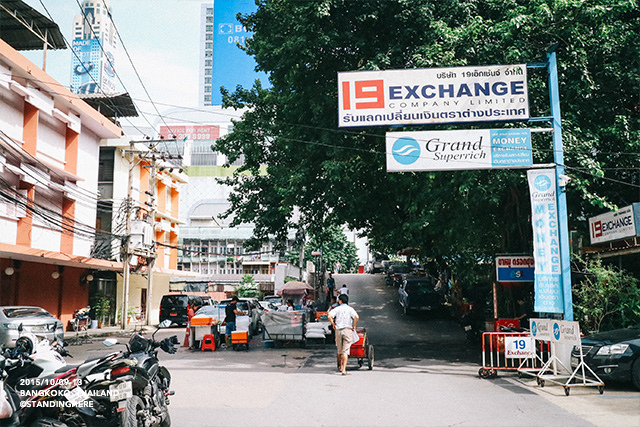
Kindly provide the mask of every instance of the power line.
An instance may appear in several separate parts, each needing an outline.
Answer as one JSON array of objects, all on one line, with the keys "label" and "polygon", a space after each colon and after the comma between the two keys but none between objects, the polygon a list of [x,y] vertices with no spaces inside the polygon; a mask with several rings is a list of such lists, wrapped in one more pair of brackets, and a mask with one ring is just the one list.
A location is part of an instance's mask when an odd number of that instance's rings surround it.
[{"label": "power line", "polygon": [[[101,41],[99,35],[96,34],[92,24],[89,20],[86,14],[79,1],[76,0],[76,2],[84,19],[91,31],[100,48],[102,53],[112,68],[115,75],[125,91],[128,92],[124,83],[117,72],[115,67],[108,55],[107,56]],[[144,114],[142,116],[149,125],[153,130],[153,125],[147,118]],[[96,83],[103,94],[102,88]],[[135,129],[142,133],[138,128]],[[106,7],[103,1],[103,5],[106,9]],[[107,11],[109,16],[111,14]],[[134,102],[134,106],[137,107]]]},{"label": "power line", "polygon": [[[107,14],[112,24],[124,50],[137,78],[141,85],[144,91],[157,114],[168,129],[172,133],[174,133],[164,119],[151,97],[134,63],[115,23],[112,16],[111,12],[107,8]],[[106,9],[106,7],[103,0],[103,5]],[[154,126],[149,123],[152,128]],[[167,148],[165,141],[165,148]],[[75,1],[79,4],[78,0]]]},{"label": "power line", "polygon": [[[70,44],[65,36],[61,34],[65,43],[72,53],[76,58],[80,64],[84,67],[83,61],[79,58],[78,54],[74,51],[72,45]],[[42,6],[51,20],[51,21],[55,22],[51,14],[46,7],[43,2],[43,0],[39,0]],[[96,86],[103,94],[102,89],[98,83],[93,76],[89,73],[87,73],[91,79],[96,85]],[[135,126],[128,118],[125,118],[129,124],[142,134],[145,134],[140,129]],[[117,108],[115,104],[112,100],[107,97],[108,102],[110,102],[115,111]],[[40,80],[33,79],[31,80],[38,81]],[[86,69],[85,67],[85,71],[89,71]],[[60,95],[66,95],[65,93]],[[102,46],[100,45],[100,46],[102,50]],[[61,85],[59,86],[66,87]]]}]

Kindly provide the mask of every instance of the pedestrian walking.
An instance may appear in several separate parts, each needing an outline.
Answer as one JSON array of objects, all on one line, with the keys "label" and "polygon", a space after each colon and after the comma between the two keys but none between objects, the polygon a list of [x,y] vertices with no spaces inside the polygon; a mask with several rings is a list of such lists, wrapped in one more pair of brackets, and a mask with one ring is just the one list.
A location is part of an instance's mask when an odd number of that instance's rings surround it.
[{"label": "pedestrian walking", "polygon": [[332,276],[332,272],[328,274],[327,283],[327,296],[326,300],[328,304],[331,299],[335,294],[335,280]]},{"label": "pedestrian walking", "polygon": [[348,305],[349,298],[347,294],[341,294],[338,298],[338,307],[337,307],[328,312],[328,319],[335,331],[335,340],[337,348],[337,357],[338,367],[342,375],[347,375],[346,368],[350,348],[354,341],[354,336],[359,317],[356,311]]}]

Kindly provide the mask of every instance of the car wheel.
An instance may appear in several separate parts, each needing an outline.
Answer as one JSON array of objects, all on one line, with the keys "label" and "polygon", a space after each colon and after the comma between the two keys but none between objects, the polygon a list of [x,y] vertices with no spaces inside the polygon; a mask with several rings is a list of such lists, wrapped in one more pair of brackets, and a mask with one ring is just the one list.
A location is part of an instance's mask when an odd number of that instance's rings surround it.
[{"label": "car wheel", "polygon": [[632,370],[632,382],[636,389],[640,390],[640,357],[638,358],[637,358],[633,365]]}]

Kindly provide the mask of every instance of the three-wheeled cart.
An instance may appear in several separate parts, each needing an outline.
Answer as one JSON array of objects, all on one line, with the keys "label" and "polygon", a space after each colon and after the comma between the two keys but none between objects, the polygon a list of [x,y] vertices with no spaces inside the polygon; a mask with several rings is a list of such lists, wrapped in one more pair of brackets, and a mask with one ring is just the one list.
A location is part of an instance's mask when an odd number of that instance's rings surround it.
[{"label": "three-wheeled cart", "polygon": [[272,341],[275,347],[279,348],[283,346],[285,342],[297,342],[303,349],[306,345],[306,331],[307,313],[295,311],[287,311],[283,312],[275,311],[265,312],[262,318],[265,342]]},{"label": "three-wheeled cart", "polygon": [[367,359],[367,365],[369,370],[373,370],[374,358],[374,347],[369,342],[367,334],[366,328],[358,328],[356,331],[358,335],[359,340],[351,345],[350,350],[349,357],[357,359],[359,367],[362,367],[364,363],[364,359]]}]

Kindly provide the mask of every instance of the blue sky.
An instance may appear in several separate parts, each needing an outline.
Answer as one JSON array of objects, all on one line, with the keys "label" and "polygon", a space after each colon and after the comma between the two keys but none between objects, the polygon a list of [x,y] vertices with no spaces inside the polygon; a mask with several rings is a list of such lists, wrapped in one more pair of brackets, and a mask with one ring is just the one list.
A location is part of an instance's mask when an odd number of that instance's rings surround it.
[{"label": "blue sky", "polygon": [[[111,0],[113,18],[125,46],[151,98],[161,112],[175,106],[197,107],[198,103],[199,54],[200,30],[200,9],[205,0]],[[119,44],[116,56],[116,72],[124,84],[117,83],[117,89],[129,92],[140,110],[153,122],[156,114],[123,49]],[[47,16],[44,5],[69,43],[72,39],[73,18],[81,12],[77,0],[24,0],[29,5]],[[47,72],[65,86],[69,87],[72,54],[70,49],[48,52],[47,59]],[[21,52],[37,65],[42,66],[42,51]]]}]

